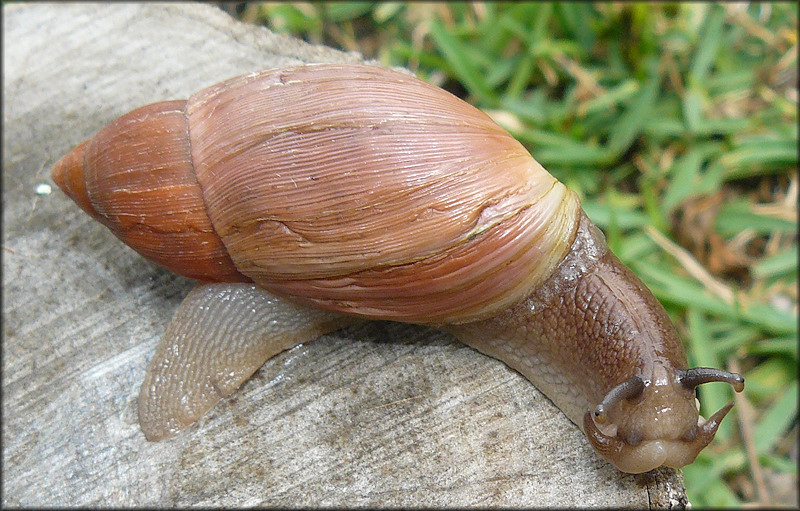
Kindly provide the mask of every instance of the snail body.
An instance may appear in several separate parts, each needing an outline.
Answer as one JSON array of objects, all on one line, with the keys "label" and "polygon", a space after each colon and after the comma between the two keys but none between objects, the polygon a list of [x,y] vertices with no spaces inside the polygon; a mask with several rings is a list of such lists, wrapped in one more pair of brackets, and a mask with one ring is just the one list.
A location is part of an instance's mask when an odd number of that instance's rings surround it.
[{"label": "snail body", "polygon": [[517,141],[480,111],[440,89],[401,73],[360,65],[311,65],[247,74],[210,87],[185,100],[151,104],[123,116],[63,157],[53,168],[53,179],[78,205],[142,255],[178,273],[201,281],[179,308],[153,358],[139,397],[139,422],[149,440],[163,439],[192,423],[222,397],[232,392],[269,358],[286,349],[362,319],[384,319],[436,326],[522,373],[555,402],[586,434],[597,452],[625,472],[643,472],[662,465],[677,467],[690,463],[711,440],[730,405],[706,420],[699,416],[695,396],[696,384],[723,380],[742,390],[741,376],[707,368],[689,369],[682,345],[664,310],[640,280],[609,251],[601,233],[582,212],[577,196],[543,169]]}]

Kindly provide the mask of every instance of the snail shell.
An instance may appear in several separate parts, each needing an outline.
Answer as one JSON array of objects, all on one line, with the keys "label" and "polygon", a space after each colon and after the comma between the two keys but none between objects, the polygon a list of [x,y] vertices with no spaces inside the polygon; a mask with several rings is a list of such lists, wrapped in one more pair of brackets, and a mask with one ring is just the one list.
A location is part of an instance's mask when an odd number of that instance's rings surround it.
[{"label": "snail shell", "polygon": [[213,284],[198,285],[179,309],[153,359],[140,398],[140,421],[149,439],[164,438],[191,423],[277,352],[352,322],[351,317],[387,319],[440,326],[473,347],[503,361],[533,381],[585,431],[597,452],[625,471],[640,472],[665,464],[678,467],[690,462],[713,437],[726,408],[707,421],[698,416],[693,387],[707,381],[727,381],[741,391],[742,377],[715,370],[688,369],[682,346],[662,307],[643,284],[608,251],[602,235],[581,211],[577,196],[545,171],[518,142],[483,113],[441,89],[404,74],[370,66],[309,65],[248,74],[214,85],[184,100],[148,105],[121,117],[60,160],[53,169],[54,180],[79,205],[140,254],[180,274]]},{"label": "snail shell", "polygon": [[[165,102],[137,109],[108,126],[85,145],[83,179],[69,179],[85,185],[85,204],[125,243],[175,272],[201,280],[226,281],[243,275],[265,289],[318,307],[367,317],[422,323],[461,322],[488,316],[508,307],[541,283],[566,254],[575,235],[579,205],[577,197],[542,168],[518,142],[482,112],[438,88],[406,75],[368,66],[311,66],[244,75],[203,90],[185,102]],[[153,168],[141,152],[162,163]]]}]

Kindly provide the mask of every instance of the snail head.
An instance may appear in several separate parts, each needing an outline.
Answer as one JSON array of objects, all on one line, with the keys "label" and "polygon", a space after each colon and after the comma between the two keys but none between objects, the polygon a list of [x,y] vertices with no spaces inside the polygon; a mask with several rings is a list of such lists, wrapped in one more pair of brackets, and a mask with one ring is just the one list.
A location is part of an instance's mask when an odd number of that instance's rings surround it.
[{"label": "snail head", "polygon": [[693,462],[700,451],[712,441],[721,421],[733,406],[732,402],[715,413],[707,420],[699,414],[699,403],[695,397],[695,389],[698,385],[709,382],[725,382],[731,384],[737,393],[744,389],[744,380],[740,375],[712,368],[695,368],[670,372],[662,366],[656,366],[652,379],[646,380],[639,376],[635,376],[611,389],[594,410],[585,412],[583,423],[584,430],[595,450],[604,458],[624,472],[642,473],[664,465],[674,468],[679,468]]}]

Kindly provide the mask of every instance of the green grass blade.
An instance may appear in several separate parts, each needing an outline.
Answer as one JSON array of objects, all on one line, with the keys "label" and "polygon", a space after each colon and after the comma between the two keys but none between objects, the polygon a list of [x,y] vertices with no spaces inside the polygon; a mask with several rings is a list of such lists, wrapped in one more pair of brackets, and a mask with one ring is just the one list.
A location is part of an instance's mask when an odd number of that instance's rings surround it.
[{"label": "green grass blade", "polygon": [[[623,114],[615,124],[610,132],[607,147],[608,152],[613,155],[620,155],[629,148],[635,138],[639,135],[653,105],[659,89],[660,77],[655,71],[651,71],[640,91]],[[655,63],[650,65],[655,68]]]},{"label": "green grass blade", "polygon": [[468,91],[480,101],[492,105],[496,103],[496,96],[485,84],[481,76],[481,72],[470,55],[466,45],[449,31],[445,29],[441,22],[437,20],[431,23],[431,35],[435,43],[447,60],[449,66],[453,72],[464,84]]},{"label": "green grass blade", "polygon": [[785,389],[756,424],[755,439],[756,452],[763,453],[770,451],[788,428],[797,418],[798,383],[797,380],[792,380]]},{"label": "green grass blade", "polygon": [[722,43],[722,34],[725,15],[724,7],[719,5],[712,5],[703,24],[705,28],[699,42],[699,45],[693,57],[691,66],[689,72],[689,78],[690,84],[699,85],[706,79],[716,56]]},{"label": "green grass blade", "polygon": [[754,265],[751,269],[753,277],[759,279],[771,278],[769,279],[788,277],[797,280],[798,266],[798,246],[794,245],[787,250],[763,259]]}]

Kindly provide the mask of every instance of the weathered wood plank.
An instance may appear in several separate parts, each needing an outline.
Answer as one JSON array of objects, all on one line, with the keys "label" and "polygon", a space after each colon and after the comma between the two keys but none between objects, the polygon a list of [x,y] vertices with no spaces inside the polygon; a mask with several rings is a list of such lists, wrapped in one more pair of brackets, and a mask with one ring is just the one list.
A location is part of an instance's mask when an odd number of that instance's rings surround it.
[{"label": "weathered wood plank", "polygon": [[4,4],[3,289],[3,505],[173,505],[610,506],[661,507],[685,501],[680,473],[668,470],[637,476],[623,475],[596,457],[576,427],[520,375],[433,330],[390,323],[373,323],[342,331],[279,355],[268,363],[230,399],[225,400],[197,424],[171,440],[147,443],[137,424],[135,401],[148,362],[169,317],[193,284],[149,264],[78,210],[63,194],[36,195],[37,184],[50,182],[49,169],[59,156],[120,114],[149,102],[182,97],[220,80],[248,71],[301,62],[358,62],[361,57],[307,44],[234,21],[213,6],[193,4]]}]

